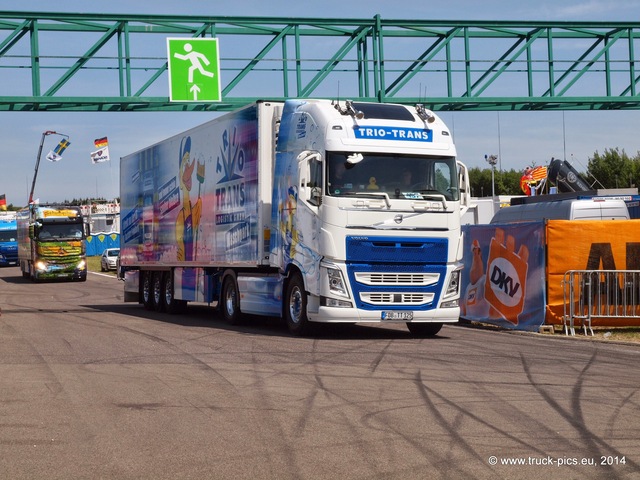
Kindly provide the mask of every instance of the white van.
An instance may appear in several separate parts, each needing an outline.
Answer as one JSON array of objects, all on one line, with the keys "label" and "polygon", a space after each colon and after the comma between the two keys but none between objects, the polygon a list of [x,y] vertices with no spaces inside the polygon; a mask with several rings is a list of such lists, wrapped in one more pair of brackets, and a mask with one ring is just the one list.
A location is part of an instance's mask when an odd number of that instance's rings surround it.
[{"label": "white van", "polygon": [[575,220],[622,220],[630,218],[627,206],[623,200],[615,199],[608,200],[600,199],[564,199],[566,200],[535,202],[503,207],[495,214],[490,223],[492,224],[533,221],[554,219]]}]

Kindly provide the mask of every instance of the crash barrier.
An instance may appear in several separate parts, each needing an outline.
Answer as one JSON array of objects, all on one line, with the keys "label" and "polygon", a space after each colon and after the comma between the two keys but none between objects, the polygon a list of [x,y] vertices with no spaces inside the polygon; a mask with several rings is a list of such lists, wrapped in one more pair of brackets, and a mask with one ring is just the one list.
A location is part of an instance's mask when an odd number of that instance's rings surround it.
[{"label": "crash barrier", "polygon": [[580,322],[586,336],[588,331],[593,337],[592,318],[605,319],[640,319],[640,270],[570,270],[565,273],[562,283],[564,294],[564,314],[563,319],[565,334],[575,335],[575,322]]}]

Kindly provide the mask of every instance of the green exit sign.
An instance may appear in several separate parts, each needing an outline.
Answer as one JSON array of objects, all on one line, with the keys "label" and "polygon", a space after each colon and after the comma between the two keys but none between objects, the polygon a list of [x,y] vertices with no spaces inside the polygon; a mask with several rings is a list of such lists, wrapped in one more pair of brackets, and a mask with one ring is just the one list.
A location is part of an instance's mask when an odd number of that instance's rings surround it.
[{"label": "green exit sign", "polygon": [[183,102],[221,102],[221,90],[218,40],[211,38],[167,38],[168,62],[170,101]]}]

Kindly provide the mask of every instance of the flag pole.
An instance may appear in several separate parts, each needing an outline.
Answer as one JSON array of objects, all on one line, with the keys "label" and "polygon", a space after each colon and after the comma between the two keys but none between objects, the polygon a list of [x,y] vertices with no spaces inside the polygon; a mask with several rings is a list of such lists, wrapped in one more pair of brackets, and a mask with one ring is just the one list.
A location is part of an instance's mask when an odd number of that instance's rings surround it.
[{"label": "flag pole", "polygon": [[53,131],[46,131],[42,133],[41,141],[39,147],[37,159],[35,167],[34,176],[32,182],[29,198],[28,204],[33,203],[33,195],[40,162],[44,141],[46,136],[53,134],[61,135],[68,138],[68,135],[63,134]]}]

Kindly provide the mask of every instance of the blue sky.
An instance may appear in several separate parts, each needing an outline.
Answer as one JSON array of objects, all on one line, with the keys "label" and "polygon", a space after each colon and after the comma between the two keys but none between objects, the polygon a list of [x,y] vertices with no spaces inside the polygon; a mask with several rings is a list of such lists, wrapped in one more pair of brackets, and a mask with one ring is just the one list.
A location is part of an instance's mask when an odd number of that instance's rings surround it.
[{"label": "blue sky", "polygon": [[[28,198],[42,132],[52,130],[71,135],[71,145],[58,163],[47,162],[43,157],[61,138],[53,135],[46,138],[34,196],[45,202],[55,202],[76,197],[101,196],[110,199],[119,195],[119,158],[167,137],[211,119],[215,113],[89,113],[74,112],[62,113],[0,112],[3,154],[0,158],[0,194],[5,193],[9,204],[24,205]],[[502,0],[450,0],[446,2],[425,2],[413,0],[378,1],[374,0],[345,2],[341,0],[306,1],[274,0],[238,0],[234,2],[187,0],[180,1],[154,0],[145,1],[111,0],[107,2],[66,0],[55,2],[35,0],[12,1],[0,0],[0,8],[5,11],[164,14],[301,17],[322,18],[371,18],[377,14],[389,19],[499,20],[564,21],[640,20],[640,0],[617,0],[613,9],[611,0],[539,0],[533,3]],[[640,150],[637,126],[640,122],[640,112],[569,112],[487,112],[443,113],[442,117],[453,131],[460,159],[470,167],[487,168],[484,154],[499,154],[501,168],[519,170],[533,164],[544,165],[553,157],[566,158],[583,171],[594,152],[616,147],[622,148],[632,156]],[[92,166],[88,153],[94,149],[93,140],[108,135],[112,162]],[[0,82],[0,89],[9,87],[6,76]]]}]

